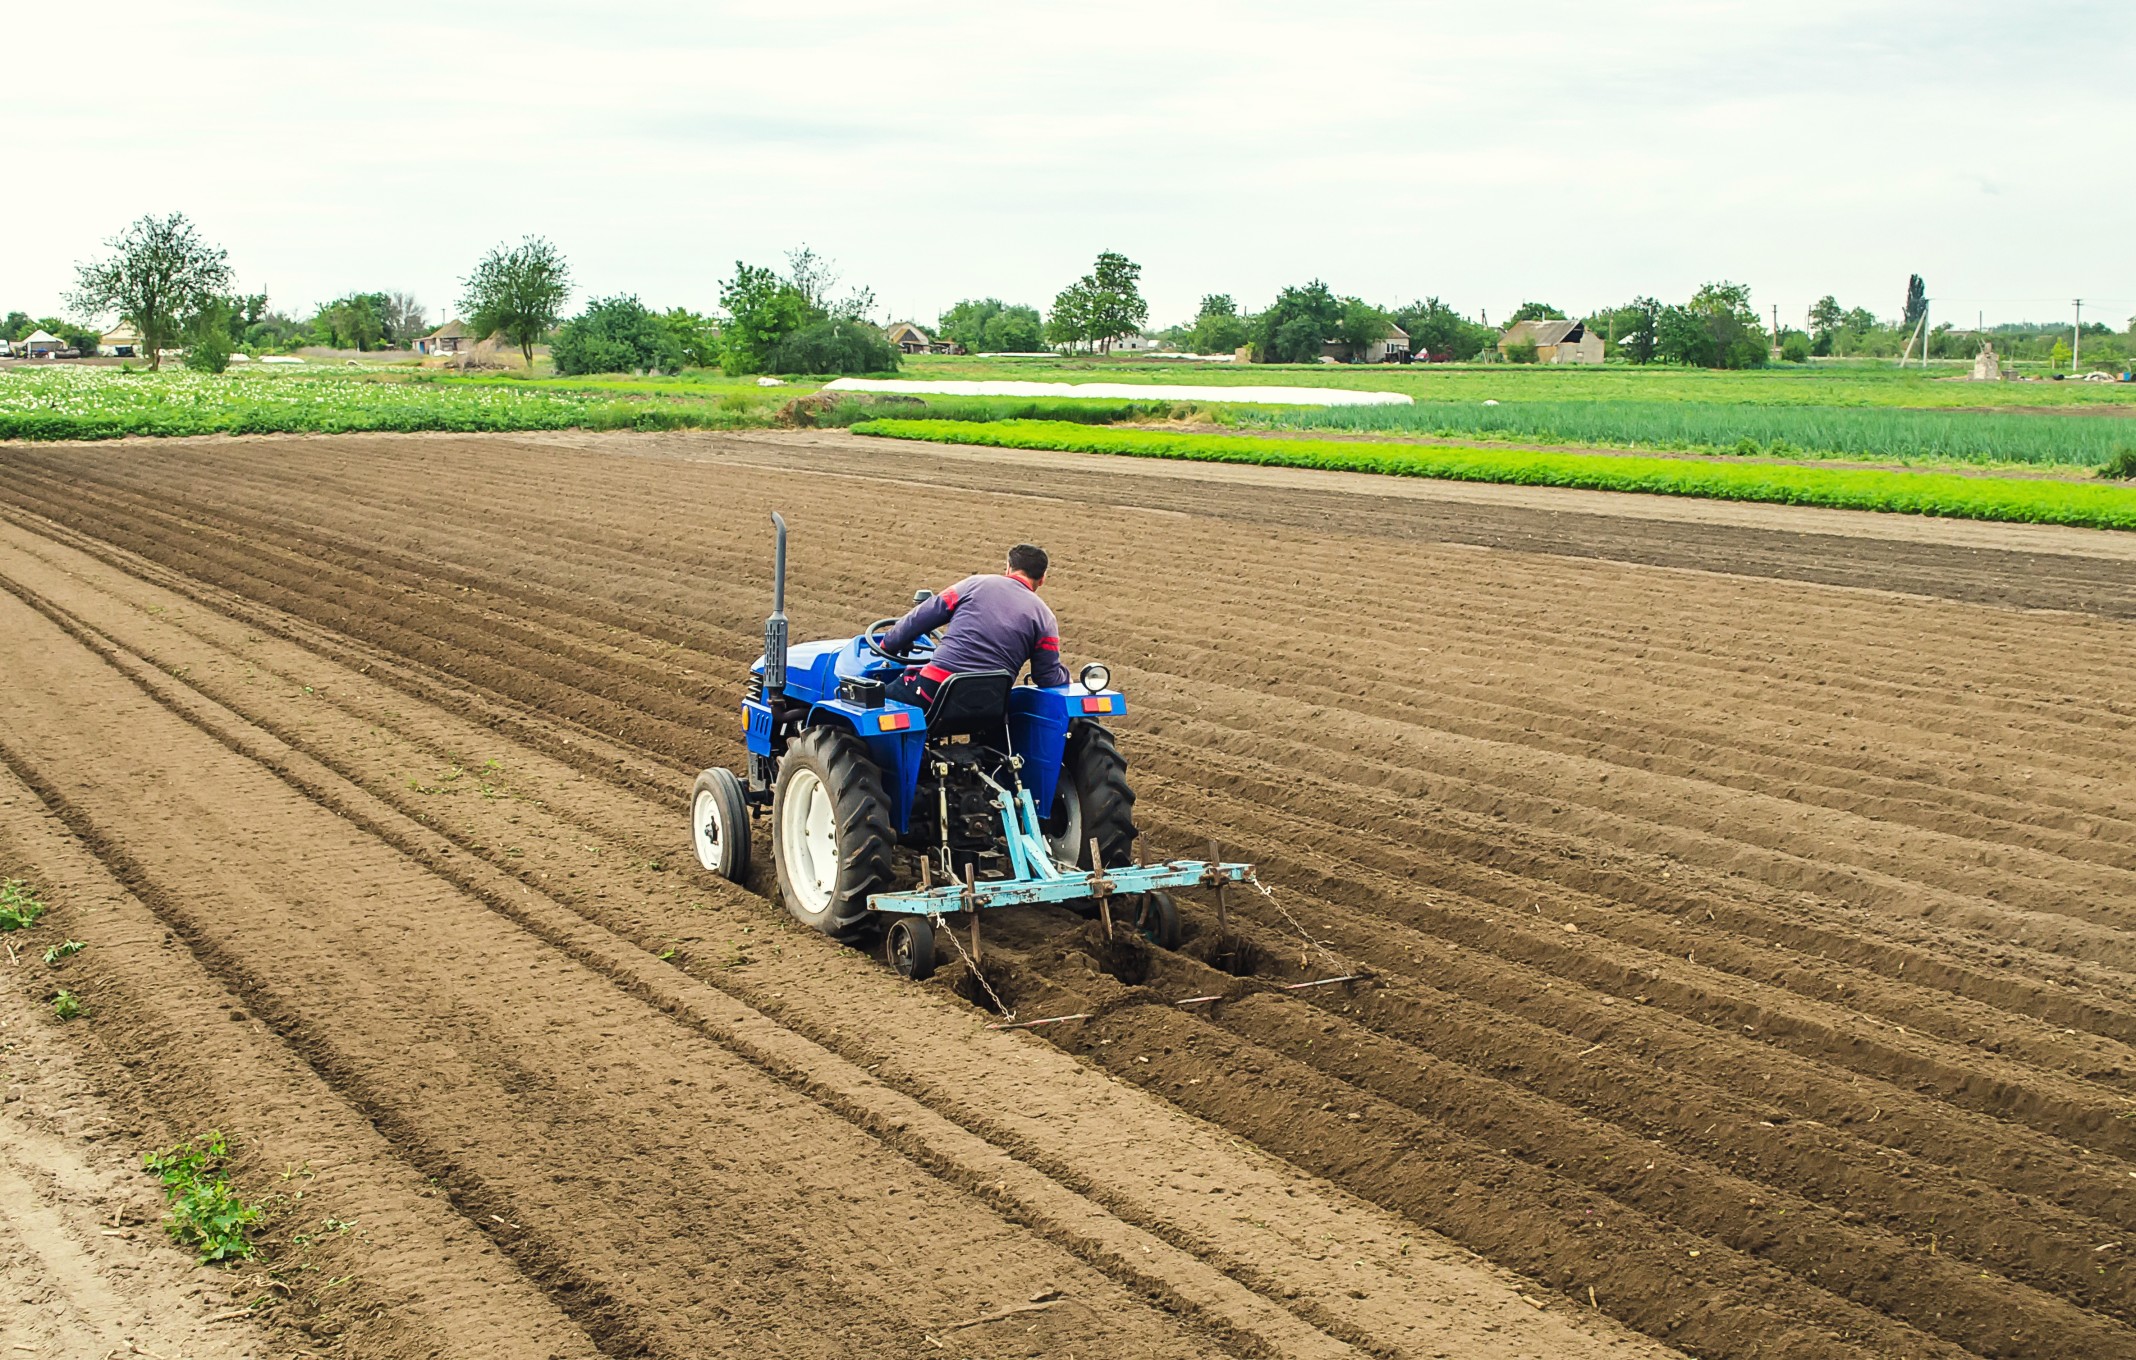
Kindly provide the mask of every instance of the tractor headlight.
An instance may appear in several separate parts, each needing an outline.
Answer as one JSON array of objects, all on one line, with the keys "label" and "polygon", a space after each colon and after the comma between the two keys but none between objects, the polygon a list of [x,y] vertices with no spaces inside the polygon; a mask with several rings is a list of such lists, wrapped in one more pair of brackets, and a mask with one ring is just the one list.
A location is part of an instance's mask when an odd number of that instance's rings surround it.
[{"label": "tractor headlight", "polygon": [[1096,693],[1109,688],[1111,677],[1109,668],[1101,663],[1089,663],[1081,670],[1079,680],[1087,692]]}]

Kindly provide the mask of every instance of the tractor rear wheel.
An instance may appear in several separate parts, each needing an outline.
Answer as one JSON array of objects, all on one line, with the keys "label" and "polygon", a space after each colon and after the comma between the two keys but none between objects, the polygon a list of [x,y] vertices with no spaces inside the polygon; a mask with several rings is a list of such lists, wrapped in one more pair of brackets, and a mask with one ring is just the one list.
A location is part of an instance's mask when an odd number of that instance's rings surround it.
[{"label": "tractor rear wheel", "polygon": [[1111,731],[1093,721],[1078,721],[1071,730],[1058,783],[1052,815],[1042,823],[1056,860],[1087,870],[1095,867],[1091,861],[1091,840],[1096,838],[1105,866],[1117,867],[1131,863],[1138,831],[1131,816],[1136,796],[1127,780],[1127,764]]},{"label": "tractor rear wheel", "polygon": [[773,796],[773,843],[777,877],[783,901],[795,919],[827,935],[847,940],[860,933],[868,918],[867,897],[892,888],[894,835],[881,773],[857,738],[839,729],[818,726],[796,737],[781,759]]}]

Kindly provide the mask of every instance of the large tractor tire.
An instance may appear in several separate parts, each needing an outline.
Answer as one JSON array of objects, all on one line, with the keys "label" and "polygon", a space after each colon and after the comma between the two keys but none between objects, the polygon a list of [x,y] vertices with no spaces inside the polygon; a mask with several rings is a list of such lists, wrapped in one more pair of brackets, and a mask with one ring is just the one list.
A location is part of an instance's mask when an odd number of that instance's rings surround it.
[{"label": "large tractor tire", "polygon": [[797,736],[782,757],[773,795],[773,842],[778,884],[786,907],[797,920],[825,934],[850,941],[867,925],[867,897],[892,888],[894,835],[881,773],[857,738],[836,728],[818,727]]},{"label": "large tractor tire", "polygon": [[1094,721],[1078,721],[1071,730],[1051,815],[1041,824],[1057,860],[1091,870],[1091,840],[1096,838],[1105,866],[1117,867],[1131,863],[1138,831],[1131,817],[1136,796],[1127,780],[1127,763],[1110,731]]}]

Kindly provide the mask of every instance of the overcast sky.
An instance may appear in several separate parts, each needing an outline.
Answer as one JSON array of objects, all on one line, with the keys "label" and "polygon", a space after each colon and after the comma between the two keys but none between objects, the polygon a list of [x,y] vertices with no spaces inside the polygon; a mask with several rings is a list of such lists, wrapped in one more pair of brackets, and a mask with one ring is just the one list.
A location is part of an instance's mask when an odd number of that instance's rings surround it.
[{"label": "overcast sky", "polygon": [[1387,305],[1430,293],[1497,318],[1531,297],[1577,311],[1646,293],[1674,301],[1709,279],[1736,279],[1795,323],[1818,295],[1895,315],[1910,271],[1926,276],[1939,320],[2066,318],[2072,296],[2118,327],[2136,312],[2136,1],[1874,0],[1278,4],[1249,0],[912,0],[792,5],[512,2],[0,4],[11,95],[0,128],[0,310],[57,311],[74,265],[142,212],[184,211],[227,251],[243,286],[294,312],[350,290],[410,290],[438,317],[484,248],[534,232],[562,247],[582,297],[620,292],[708,311],[737,258],[768,265],[806,241],[876,292],[886,316],[930,318],[961,297],[994,295],[1043,307],[1104,248],[1140,261],[1156,324],[1183,319],[1207,291],[1260,307],[1283,285],[1313,279]]}]

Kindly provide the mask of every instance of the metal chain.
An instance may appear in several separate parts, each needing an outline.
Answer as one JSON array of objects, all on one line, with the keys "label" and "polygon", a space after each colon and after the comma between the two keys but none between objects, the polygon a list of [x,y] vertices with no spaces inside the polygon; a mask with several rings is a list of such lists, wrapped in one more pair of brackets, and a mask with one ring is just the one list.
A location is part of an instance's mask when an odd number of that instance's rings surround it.
[{"label": "metal chain", "polygon": [[979,963],[966,951],[955,929],[945,926],[941,915],[937,913],[930,916],[937,933],[947,935],[959,957],[963,959],[971,973],[977,980],[1004,1019],[1013,1022],[1016,1018],[1014,1013],[1001,999],[992,987]]},{"label": "metal chain", "polygon": [[1273,891],[1260,880],[1257,873],[1250,873],[1246,880],[1266,898],[1309,948],[1316,950],[1339,970],[1349,967],[1345,961],[1312,936],[1301,923],[1277,898]]}]

